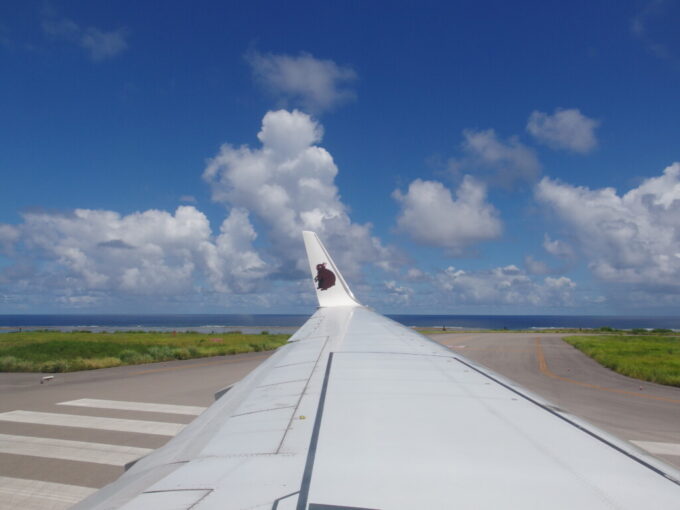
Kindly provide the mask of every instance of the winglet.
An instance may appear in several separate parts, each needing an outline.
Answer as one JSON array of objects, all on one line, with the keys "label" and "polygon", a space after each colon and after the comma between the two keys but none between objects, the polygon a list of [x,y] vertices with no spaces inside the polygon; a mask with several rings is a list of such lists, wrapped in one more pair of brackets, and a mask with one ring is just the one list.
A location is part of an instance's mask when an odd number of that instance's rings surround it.
[{"label": "winglet", "polygon": [[324,307],[351,306],[361,306],[354,296],[329,254],[315,233],[308,231],[304,231],[303,236],[311,272],[316,289],[319,306]]}]

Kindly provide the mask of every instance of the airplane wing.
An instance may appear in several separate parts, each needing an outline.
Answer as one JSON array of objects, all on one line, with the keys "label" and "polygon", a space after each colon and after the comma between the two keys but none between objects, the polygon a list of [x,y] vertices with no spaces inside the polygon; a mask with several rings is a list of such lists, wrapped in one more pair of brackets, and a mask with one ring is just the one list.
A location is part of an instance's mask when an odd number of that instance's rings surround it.
[{"label": "airplane wing", "polygon": [[334,510],[449,509],[661,509],[680,508],[680,473],[628,444],[547,403],[516,384],[359,304],[315,233],[303,233],[320,308],[276,353],[221,397],[181,433],[163,447],[135,463],[121,478],[79,504],[76,509],[191,509]]}]

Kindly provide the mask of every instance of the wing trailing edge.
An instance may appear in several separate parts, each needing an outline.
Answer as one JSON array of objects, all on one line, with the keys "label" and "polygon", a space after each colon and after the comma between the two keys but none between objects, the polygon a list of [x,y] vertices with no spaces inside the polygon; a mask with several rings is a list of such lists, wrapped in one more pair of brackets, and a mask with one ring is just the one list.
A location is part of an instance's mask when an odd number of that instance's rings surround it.
[{"label": "wing trailing edge", "polygon": [[311,273],[316,289],[316,293],[320,307],[361,306],[355,297],[323,244],[315,233],[310,231],[303,231],[303,237]]}]

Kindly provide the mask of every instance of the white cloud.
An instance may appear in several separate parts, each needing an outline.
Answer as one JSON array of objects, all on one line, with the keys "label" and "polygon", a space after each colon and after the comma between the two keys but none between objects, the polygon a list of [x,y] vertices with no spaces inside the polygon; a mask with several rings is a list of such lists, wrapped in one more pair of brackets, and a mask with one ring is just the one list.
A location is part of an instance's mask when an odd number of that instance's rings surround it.
[{"label": "white cloud", "polygon": [[406,275],[406,279],[410,281],[423,281],[428,279],[428,275],[423,271],[416,267],[412,267],[407,270]]},{"label": "white cloud", "polygon": [[680,293],[680,163],[675,163],[665,169],[661,176],[647,179],[639,186],[620,196],[611,188],[591,190],[585,187],[576,187],[545,178],[537,186],[535,192],[536,198],[552,211],[563,224],[581,252],[589,259],[591,269],[598,278],[606,282],[628,284],[635,288],[653,292],[676,294]]},{"label": "white cloud", "polygon": [[89,52],[90,56],[93,61],[99,61],[114,57],[125,50],[128,46],[127,41],[128,31],[123,28],[107,32],[98,29],[93,27],[90,27],[82,33],[80,40],[81,46]]},{"label": "white cloud", "polygon": [[556,289],[571,289],[576,287],[576,284],[570,279],[566,277],[562,276],[557,278],[550,277],[546,277],[544,281],[548,287]]},{"label": "white cloud", "polygon": [[[121,303],[143,303],[147,310],[156,304],[163,309],[200,310],[207,306],[237,308],[311,306],[313,297],[301,235],[302,229],[316,230],[333,253],[345,276],[358,277],[366,263],[390,272],[402,263],[402,257],[371,234],[372,225],[353,223],[334,183],[337,169],[329,152],[317,145],[323,133],[322,127],[302,112],[277,111],[266,114],[259,136],[261,148],[223,146],[217,156],[208,163],[204,176],[211,185],[214,198],[224,204],[230,212],[214,234],[206,216],[192,205],[179,206],[174,213],[154,209],[125,216],[113,211],[80,209],[64,213],[37,211],[24,213],[22,224],[0,226],[0,251],[6,255],[0,267],[0,298],[6,302],[69,307],[121,307]],[[254,219],[265,238],[256,249],[257,234],[250,218]]]},{"label": "white cloud", "polygon": [[527,124],[527,131],[540,142],[556,149],[564,149],[584,154],[593,150],[597,145],[595,130],[599,125],[599,121],[586,117],[577,109],[563,109],[557,108],[553,115],[537,111],[532,111]]},{"label": "white cloud", "polygon": [[[75,304],[73,296],[79,296],[77,300],[80,305],[96,302],[84,298],[88,292],[111,292],[148,295],[172,295],[195,292],[197,283],[205,275],[212,283],[211,290],[222,292],[237,292],[249,288],[267,272],[265,266],[251,247],[254,234],[245,214],[233,211],[223,224],[221,234],[213,242],[209,223],[204,214],[190,206],[181,206],[173,214],[164,211],[152,210],[123,216],[111,211],[78,209],[68,214],[40,213],[25,213],[23,223],[14,228],[18,233],[15,240],[23,260],[33,263],[35,271],[5,271],[4,280],[23,287],[45,287],[58,288],[68,293],[61,302]],[[214,254],[219,255],[219,261],[215,261]]]},{"label": "white cloud", "polygon": [[553,240],[546,234],[544,238],[543,246],[546,251],[550,254],[560,258],[567,259],[573,259],[575,255],[574,251],[571,245],[561,240]]},{"label": "white cloud", "polygon": [[234,147],[225,143],[214,158],[210,160],[203,177],[211,186],[213,199],[228,206],[244,209],[258,219],[266,232],[271,257],[279,262],[278,270],[288,274],[297,267],[300,276],[309,272],[300,239],[302,230],[315,230],[333,252],[337,263],[344,273],[357,276],[363,263],[373,263],[385,269],[399,262],[399,257],[371,234],[371,225],[353,223],[335,185],[335,177],[338,171],[331,155],[323,148],[317,145],[323,133],[322,127],[303,112],[279,110],[265,114],[258,137],[262,144],[262,148]]},{"label": "white cloud", "polygon": [[572,303],[573,294],[576,284],[567,277],[553,278],[547,277],[541,282],[537,282],[514,265],[503,266],[486,271],[469,272],[451,267],[437,274],[434,280],[437,284],[448,296],[450,303],[456,305],[465,305],[469,304],[482,305],[535,306],[539,307],[568,305]]},{"label": "white cloud", "polygon": [[398,230],[407,234],[417,242],[445,248],[453,253],[459,253],[468,246],[498,237],[502,229],[497,210],[486,201],[486,189],[484,184],[467,175],[458,189],[454,200],[449,189],[438,181],[425,181],[417,179],[411,183],[405,195],[396,189],[392,195],[401,205],[401,211],[397,221]]},{"label": "white cloud", "polygon": [[404,305],[410,303],[415,291],[409,287],[397,284],[394,280],[384,281],[384,286],[387,292],[383,298],[387,303],[400,304]]},{"label": "white cloud", "polygon": [[564,274],[572,267],[576,257],[574,250],[571,245],[561,240],[552,240],[547,234],[544,236],[543,247],[546,252],[560,260],[560,265],[550,265],[542,260],[538,260],[531,255],[524,256],[524,264],[530,274],[536,275],[559,274]]},{"label": "white cloud", "polygon": [[73,20],[58,16],[51,8],[45,8],[43,12],[42,27],[44,33],[54,39],[66,41],[76,44],[87,51],[92,61],[100,61],[117,56],[129,47],[127,41],[130,33],[125,27],[110,31],[104,31],[95,27],[82,28]]},{"label": "white cloud", "polygon": [[65,305],[69,308],[89,308],[101,302],[101,298],[96,296],[88,295],[74,295],[69,296],[61,296],[57,298],[57,302],[61,303]]},{"label": "white cloud", "polygon": [[267,90],[283,101],[290,101],[313,113],[319,113],[333,108],[355,98],[355,92],[349,87],[358,77],[352,68],[339,66],[331,60],[318,59],[307,53],[302,53],[298,56],[267,54],[261,54],[257,52],[250,52],[246,57],[252,69],[255,79]]},{"label": "white cloud", "polygon": [[241,292],[253,290],[258,283],[271,271],[252,247],[252,243],[257,236],[245,210],[234,208],[221,225],[220,234],[214,243],[202,243],[201,250],[205,257],[210,279],[215,289],[221,292],[228,292],[233,289]]},{"label": "white cloud", "polygon": [[509,187],[518,182],[532,182],[540,175],[541,167],[534,151],[525,145],[516,137],[511,137],[504,141],[498,138],[493,129],[478,131],[468,129],[463,131],[464,140],[461,146],[465,154],[463,158],[451,160],[449,165],[454,174],[463,171],[473,172],[479,177],[484,178],[493,184]]}]

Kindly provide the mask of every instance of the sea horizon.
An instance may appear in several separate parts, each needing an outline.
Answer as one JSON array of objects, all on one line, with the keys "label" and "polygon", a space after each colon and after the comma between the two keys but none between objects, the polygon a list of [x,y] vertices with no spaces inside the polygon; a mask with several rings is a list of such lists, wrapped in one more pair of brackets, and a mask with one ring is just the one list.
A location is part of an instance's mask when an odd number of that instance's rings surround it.
[{"label": "sea horizon", "polygon": [[[250,332],[282,330],[291,331],[301,326],[312,314],[0,314],[0,330],[5,332],[21,329],[89,330],[95,331],[138,330],[227,331],[238,329]],[[592,329],[604,327],[619,329],[667,329],[680,330],[680,316],[670,316],[576,315],[564,315],[544,314],[540,315],[444,314],[385,314],[390,318],[408,327],[460,329],[506,329],[511,330],[565,328],[575,328]]]}]

